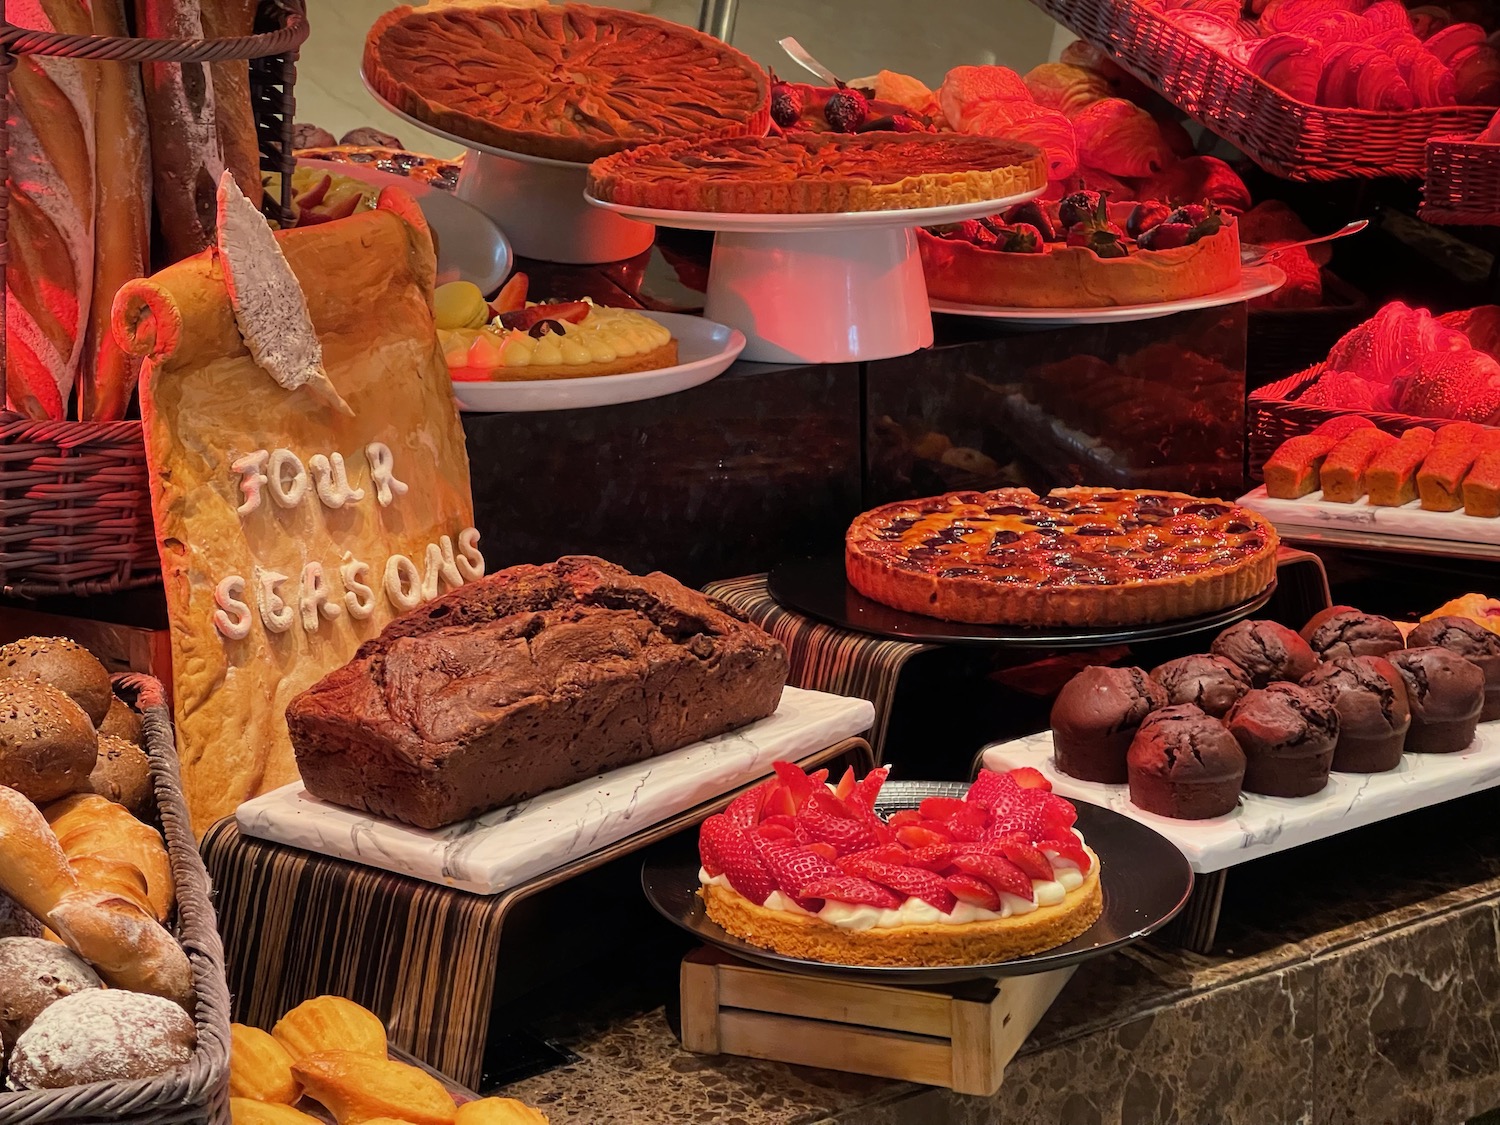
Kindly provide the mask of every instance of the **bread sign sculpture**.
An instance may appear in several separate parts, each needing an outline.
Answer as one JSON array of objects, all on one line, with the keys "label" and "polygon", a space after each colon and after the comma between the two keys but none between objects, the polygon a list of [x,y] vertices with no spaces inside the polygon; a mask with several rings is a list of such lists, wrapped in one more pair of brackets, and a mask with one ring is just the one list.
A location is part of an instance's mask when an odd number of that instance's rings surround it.
[{"label": "bread sign sculpture", "polygon": [[349,659],[394,616],[484,573],[472,516],[466,448],[431,315],[436,255],[416,205],[398,191],[383,192],[377,209],[345,220],[274,234],[227,174],[219,184],[218,246],[123,289],[115,305],[115,331],[125,349],[145,357],[141,394],[156,526],[171,623],[175,713],[187,800],[199,835],[244,800],[297,779],[283,712],[288,700]]}]

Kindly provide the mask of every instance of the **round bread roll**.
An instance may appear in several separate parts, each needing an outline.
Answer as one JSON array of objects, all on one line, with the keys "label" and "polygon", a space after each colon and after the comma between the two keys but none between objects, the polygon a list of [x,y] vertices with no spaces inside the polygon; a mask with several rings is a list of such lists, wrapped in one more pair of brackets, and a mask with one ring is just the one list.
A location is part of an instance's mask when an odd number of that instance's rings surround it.
[{"label": "round bread roll", "polygon": [[67,694],[87,715],[92,725],[97,727],[106,717],[113,696],[109,674],[100,662],[86,648],[67,638],[28,637],[0,647],[0,679],[33,681],[48,684]]},{"label": "round bread roll", "polygon": [[17,1040],[11,1053],[9,1083],[16,1089],[60,1088],[96,1081],[128,1080],[154,1076],[189,1061],[197,1039],[193,1022],[179,1006],[160,997],[117,989],[89,990],[64,997],[45,1009]]},{"label": "round bread roll", "polygon": [[7,895],[0,893],[0,939],[16,937],[39,938],[43,935],[43,927],[38,919]]},{"label": "round bread roll", "polygon": [[153,791],[149,757],[139,745],[120,737],[103,734],[99,736],[97,760],[86,787],[89,791],[122,805],[138,818],[148,818],[152,805]]},{"label": "round bread roll", "polygon": [[0,681],[0,784],[16,790],[36,804],[51,802],[85,786],[97,760],[97,735],[87,716],[63,691],[43,683],[20,680]]},{"label": "round bread roll", "polygon": [[14,1044],[45,1009],[67,996],[103,987],[101,980],[87,964],[66,947],[39,938],[13,937],[0,940],[0,1038]]},{"label": "round bread roll", "polygon": [[118,697],[112,697],[105,717],[98,727],[99,734],[118,737],[139,745],[142,741],[142,719],[136,711]]}]

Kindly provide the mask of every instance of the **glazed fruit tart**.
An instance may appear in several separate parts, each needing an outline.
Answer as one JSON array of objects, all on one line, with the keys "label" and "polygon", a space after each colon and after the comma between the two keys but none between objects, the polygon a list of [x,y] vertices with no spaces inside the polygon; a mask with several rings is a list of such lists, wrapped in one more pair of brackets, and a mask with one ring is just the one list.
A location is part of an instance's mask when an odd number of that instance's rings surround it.
[{"label": "glazed fruit tart", "polygon": [[1098,859],[1074,827],[1077,811],[1034,769],[981,773],[964,797],[931,797],[884,820],[874,808],[889,769],[881,767],[858,781],[850,771],[834,786],[823,769],[809,776],[793,764],[777,762],[776,777],[737,797],[724,812],[709,818],[700,829],[700,891],[708,916],[731,935],[790,957],[847,965],[934,966],[996,963],[1053,948],[1077,937],[1095,922],[1103,909]]}]

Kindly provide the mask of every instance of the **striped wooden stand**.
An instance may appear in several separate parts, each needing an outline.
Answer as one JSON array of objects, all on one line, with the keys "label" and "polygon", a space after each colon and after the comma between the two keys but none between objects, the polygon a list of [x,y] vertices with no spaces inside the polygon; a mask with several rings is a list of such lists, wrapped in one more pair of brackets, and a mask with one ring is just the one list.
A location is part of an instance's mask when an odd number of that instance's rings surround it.
[{"label": "striped wooden stand", "polygon": [[682,1044],[689,1050],[709,1054],[731,1054],[946,1087],[965,1094],[992,1095],[1000,1088],[1005,1068],[1071,976],[1072,967],[1026,976],[917,988],[797,974],[754,966],[707,946],[687,955],[681,969]]}]

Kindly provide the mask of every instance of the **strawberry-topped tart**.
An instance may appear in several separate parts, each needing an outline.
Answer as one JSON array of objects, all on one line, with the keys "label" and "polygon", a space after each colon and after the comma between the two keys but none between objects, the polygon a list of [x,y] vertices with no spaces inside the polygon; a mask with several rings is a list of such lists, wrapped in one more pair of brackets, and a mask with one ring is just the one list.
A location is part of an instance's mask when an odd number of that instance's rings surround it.
[{"label": "strawberry-topped tart", "polygon": [[700,891],[708,916],[727,932],[747,942],[792,957],[838,964],[928,967],[994,963],[1051,949],[1076,937],[1094,924],[1102,910],[1099,861],[1073,826],[1077,813],[1034,768],[981,773],[964,797],[933,796],[884,820],[875,811],[876,799],[889,771],[883,767],[856,781],[851,770],[834,786],[824,769],[809,775],[793,764],[777,762],[775,777],[736,798],[723,812],[705,820],[700,833]]}]

